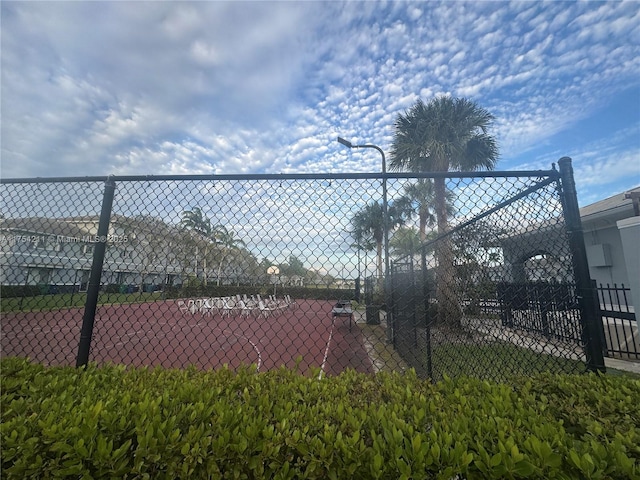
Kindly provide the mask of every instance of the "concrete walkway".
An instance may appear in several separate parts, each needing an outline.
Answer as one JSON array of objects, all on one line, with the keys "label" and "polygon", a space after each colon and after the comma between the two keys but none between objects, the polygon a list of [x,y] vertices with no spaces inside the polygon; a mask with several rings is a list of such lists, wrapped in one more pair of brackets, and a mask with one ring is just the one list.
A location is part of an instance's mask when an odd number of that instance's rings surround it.
[{"label": "concrete walkway", "polygon": [[605,365],[607,369],[611,368],[613,369],[625,371],[634,373],[640,375],[640,362],[631,361],[605,357]]},{"label": "concrete walkway", "polygon": [[[364,336],[365,346],[375,371],[404,371],[409,367],[393,348],[386,340],[386,314],[383,318],[380,325],[366,325],[363,311],[354,311],[354,323],[362,325],[361,329]],[[527,335],[522,332],[505,331],[503,327],[493,326],[489,329],[486,320],[480,329],[485,334],[489,334],[489,338],[507,341],[513,341],[514,334],[521,341],[520,345],[525,344],[541,353],[554,354],[578,360],[584,360],[582,350],[576,351],[576,345],[569,349],[560,342],[556,343],[542,340],[538,337],[527,338],[528,342],[524,342],[522,337]],[[628,372],[640,375],[640,362],[610,358],[605,357],[605,368]]]}]

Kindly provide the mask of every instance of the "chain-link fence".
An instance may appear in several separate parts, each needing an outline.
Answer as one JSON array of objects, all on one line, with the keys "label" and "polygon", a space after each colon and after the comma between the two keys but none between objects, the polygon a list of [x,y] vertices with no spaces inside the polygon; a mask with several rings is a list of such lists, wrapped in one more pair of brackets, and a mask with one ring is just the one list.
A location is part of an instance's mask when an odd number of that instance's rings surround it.
[{"label": "chain-link fence", "polygon": [[[437,226],[430,239],[423,242],[410,253],[393,261],[390,279],[393,310],[393,342],[399,354],[423,376],[438,379],[444,376],[469,375],[478,377],[504,380],[513,375],[525,375],[542,371],[569,372],[583,371],[586,363],[592,363],[590,347],[602,364],[600,338],[592,338],[592,330],[587,327],[588,313],[594,311],[578,291],[575,253],[572,249],[560,173],[551,171],[536,176],[445,179],[446,190],[444,210],[451,213],[452,220]],[[466,208],[468,215],[460,215]]]},{"label": "chain-link fence", "polygon": [[[319,376],[337,374],[347,368],[368,372],[414,368],[424,377],[465,374],[496,378],[542,370],[579,371],[594,363],[575,288],[574,253],[565,223],[561,177],[554,171],[543,173],[437,176],[398,174],[207,176],[4,180],[0,186],[1,220],[2,356],[26,356],[46,364],[121,363],[131,365],[214,368],[252,364],[260,371],[284,365]],[[553,285],[553,295],[547,295],[538,285]]]}]

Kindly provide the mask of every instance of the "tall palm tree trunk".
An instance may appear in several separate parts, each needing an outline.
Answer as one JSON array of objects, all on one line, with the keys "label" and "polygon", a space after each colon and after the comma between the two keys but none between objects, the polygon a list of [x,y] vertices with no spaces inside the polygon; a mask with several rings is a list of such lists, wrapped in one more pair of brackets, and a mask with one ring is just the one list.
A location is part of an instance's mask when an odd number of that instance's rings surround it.
[{"label": "tall palm tree trunk", "polygon": [[379,282],[380,282],[383,277],[382,256],[382,245],[383,247],[382,241],[376,241],[377,264],[378,283]]},{"label": "tall palm tree trunk", "polygon": [[223,254],[220,261],[218,268],[217,281],[217,286],[220,286],[221,282],[221,278],[224,261],[226,257],[226,254]]},{"label": "tall palm tree trunk", "polygon": [[427,214],[422,212],[420,212],[419,219],[419,232],[421,244],[426,242],[426,234],[427,218]]},{"label": "tall palm tree trunk", "polygon": [[[450,238],[446,237],[438,241],[436,247],[437,265],[436,276],[437,285],[436,296],[438,307],[438,322],[441,324],[455,327],[460,325],[461,315],[460,306],[455,292],[454,273],[454,261],[452,248]],[[435,205],[437,221],[438,237],[444,234],[449,230],[446,200],[446,193],[445,178],[434,178],[435,196]]]}]

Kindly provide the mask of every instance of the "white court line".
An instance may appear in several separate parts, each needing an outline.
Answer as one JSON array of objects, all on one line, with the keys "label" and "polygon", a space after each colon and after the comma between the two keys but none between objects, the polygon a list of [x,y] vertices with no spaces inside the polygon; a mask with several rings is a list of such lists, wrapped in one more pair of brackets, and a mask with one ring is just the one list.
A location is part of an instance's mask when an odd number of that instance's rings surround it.
[{"label": "white court line", "polygon": [[24,332],[19,332],[14,335],[9,335],[6,333],[3,334],[4,337],[19,338],[25,338],[30,337],[44,333],[45,334],[54,333],[69,332],[78,328],[77,326],[62,326],[64,327],[46,329],[43,327],[39,328],[35,327],[28,331]]},{"label": "white court line", "polygon": [[[128,332],[119,336],[120,339],[124,339],[124,337],[131,337],[137,335],[141,333],[147,332],[147,330],[142,329],[132,332]],[[122,342],[117,342],[112,344],[101,347],[106,349],[115,347],[116,346],[123,345],[128,342],[124,341],[120,341]]]},{"label": "white court line", "polygon": [[256,344],[247,338],[243,336],[242,337],[244,338],[251,344],[258,356],[258,359],[256,371],[259,372],[261,365],[262,362],[261,353]]},{"label": "white court line", "polygon": [[332,317],[332,326],[331,328],[329,337],[325,351],[324,356],[322,363],[320,372],[317,380],[321,380],[323,375],[327,360],[331,341],[332,339],[333,331],[335,324],[335,317]]},{"label": "white court line", "polygon": [[[121,339],[126,336],[130,337],[136,335],[140,333],[144,333],[149,332],[145,329],[141,329],[134,332],[130,332],[120,336]],[[155,334],[151,338],[159,339],[168,337],[168,333],[159,332]],[[124,341],[120,341],[103,347],[101,348],[112,348],[116,346],[121,346],[128,342]],[[171,329],[171,331],[175,330],[176,328],[180,329],[182,325],[174,324]],[[169,325],[169,322],[157,322],[156,325]],[[196,326],[200,325],[199,322]],[[145,334],[144,337],[148,337]]]},{"label": "white court line", "polygon": [[[217,327],[211,327],[212,332],[216,333],[217,332],[221,333],[224,335],[232,335],[236,337],[244,340],[251,345],[256,353],[258,358],[256,371],[260,370],[262,362],[262,358],[260,349],[258,348],[257,344],[250,340],[249,338],[242,334],[238,334],[232,331],[228,330],[222,330]],[[206,322],[202,325],[199,321],[195,326],[202,326],[200,325],[209,326]],[[163,335],[166,337],[166,334]]]},{"label": "white court line", "polygon": [[[224,335],[232,335],[237,338],[245,340],[246,342],[250,344],[256,353],[258,358],[256,371],[260,370],[262,362],[261,352],[257,345],[244,335],[240,335],[228,330],[222,330],[216,327],[212,327],[212,332],[216,333],[218,332]],[[155,334],[150,338],[156,339],[167,338],[170,334],[162,332]],[[107,349],[122,345],[128,342],[123,341],[101,347],[102,348]],[[130,337],[142,332],[146,332],[148,331],[143,329],[134,332],[130,332],[120,337],[128,336]],[[174,325],[171,330],[172,330],[180,325]],[[157,324],[169,324],[167,322]],[[196,326],[200,325],[199,321]]]}]

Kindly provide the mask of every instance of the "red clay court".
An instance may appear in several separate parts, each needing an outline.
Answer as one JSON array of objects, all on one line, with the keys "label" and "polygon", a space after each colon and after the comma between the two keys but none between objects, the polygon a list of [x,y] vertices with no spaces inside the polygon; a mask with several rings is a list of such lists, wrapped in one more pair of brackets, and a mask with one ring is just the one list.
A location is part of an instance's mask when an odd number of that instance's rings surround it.
[{"label": "red clay court", "polygon": [[[349,318],[331,318],[332,301],[298,300],[296,307],[277,312],[266,318],[258,316],[223,316],[219,313],[208,315],[200,313],[181,312],[175,299],[148,303],[117,305],[99,305],[96,313],[89,361],[101,364],[112,363],[139,366],[161,366],[167,368],[182,368],[191,365],[204,369],[219,368],[226,364],[232,368],[253,363],[261,372],[284,365],[292,369],[297,365],[300,373],[309,373],[314,368],[320,369],[320,375],[335,375],[349,367],[368,374],[374,372],[359,328],[349,329]],[[55,311],[6,313],[1,316],[1,335],[2,357],[12,356],[27,357],[46,365],[75,365],[84,309],[75,308]]]}]

